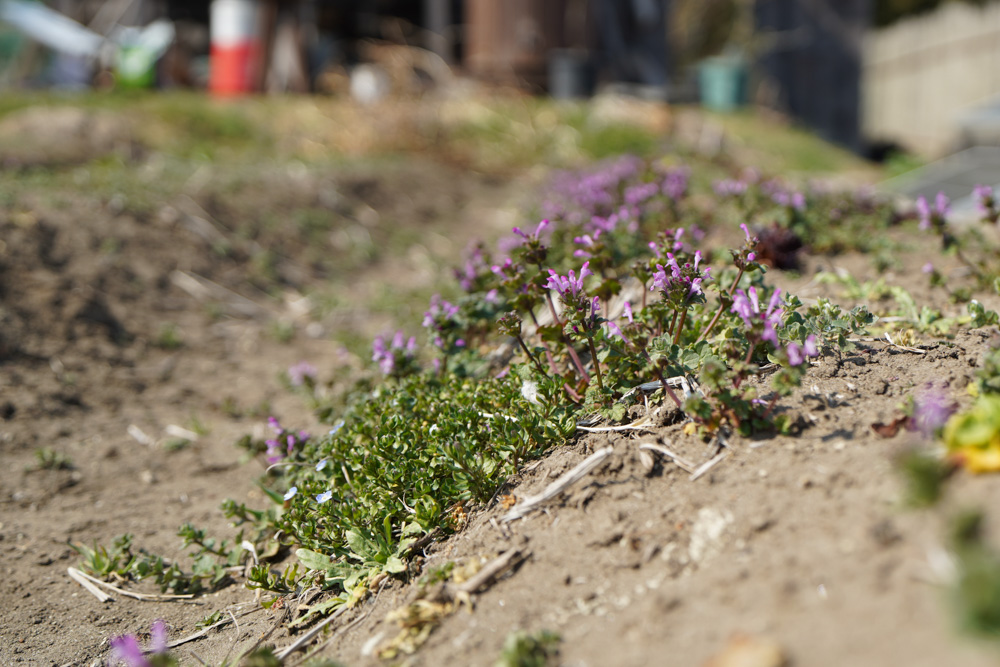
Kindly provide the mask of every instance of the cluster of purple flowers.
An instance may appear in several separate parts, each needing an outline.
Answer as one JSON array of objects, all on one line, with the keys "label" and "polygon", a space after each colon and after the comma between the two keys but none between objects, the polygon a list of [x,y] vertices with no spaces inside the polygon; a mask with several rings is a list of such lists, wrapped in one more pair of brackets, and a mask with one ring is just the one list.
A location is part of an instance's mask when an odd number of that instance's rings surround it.
[{"label": "cluster of purple flowers", "polygon": [[583,173],[575,172],[564,172],[557,175],[552,183],[548,199],[541,205],[546,218],[561,219],[573,224],[584,223],[595,215],[608,215],[615,204],[622,185],[640,175],[644,162],[636,156],[624,156],[615,160],[603,163],[595,170]]},{"label": "cluster of purple flowers", "polygon": [[638,206],[643,204],[660,193],[661,188],[656,182],[649,182],[630,186],[625,189],[624,196],[624,201],[627,206]]},{"label": "cluster of purple flowers", "polygon": [[574,242],[584,247],[574,250],[573,256],[579,258],[588,258],[593,256],[592,250],[597,248],[599,239],[602,234],[602,230],[596,230],[592,236],[589,234],[584,234],[581,236],[574,237]]},{"label": "cluster of purple flowers", "polygon": [[744,180],[725,179],[714,182],[713,187],[714,192],[721,197],[729,197],[738,196],[744,194],[748,188],[748,183]]},{"label": "cluster of purple flowers", "polygon": [[944,391],[931,383],[927,383],[914,399],[912,421],[916,429],[925,437],[932,437],[936,431],[942,427],[948,419],[955,411],[956,407],[947,397]]},{"label": "cluster of purple flowers", "polygon": [[270,416],[267,423],[275,433],[275,437],[264,441],[267,446],[266,459],[269,464],[277,463],[294,452],[296,448],[302,445],[310,438],[310,434],[304,430],[294,433],[283,428],[277,418]]},{"label": "cluster of purple flowers", "polygon": [[314,383],[316,379],[318,372],[315,366],[306,361],[302,361],[289,367],[287,371],[290,382],[294,387],[298,387],[308,383]]},{"label": "cluster of purple flowers", "polygon": [[797,366],[803,363],[806,358],[818,356],[819,353],[816,342],[816,337],[810,334],[802,344],[792,341],[788,343],[786,350],[790,366]]},{"label": "cluster of purple flowers", "polygon": [[385,336],[377,336],[373,343],[373,350],[372,361],[376,362],[384,375],[391,375],[398,370],[401,361],[413,359],[417,346],[415,337],[405,338],[403,331],[397,330],[387,347]]},{"label": "cluster of purple flowers", "polygon": [[[109,667],[123,662],[129,667],[151,667],[151,663],[147,658],[135,635],[123,635],[110,639],[111,654],[108,663]],[[152,623],[150,643],[148,652],[154,654],[166,654],[168,633],[166,623],[162,620],[157,620]]]},{"label": "cluster of purple flowers", "polygon": [[672,168],[667,170],[661,187],[661,192],[674,201],[680,200],[686,196],[690,174],[690,170],[685,167]]},{"label": "cluster of purple flowers", "polygon": [[942,192],[938,192],[935,199],[935,203],[932,208],[925,196],[920,196],[916,202],[916,210],[919,221],[919,228],[922,230],[940,230],[945,226],[950,206],[950,199]]},{"label": "cluster of purple flowers", "polygon": [[[454,321],[460,310],[460,307],[445,300],[438,293],[431,297],[430,307],[424,314],[422,325],[434,334],[433,344],[440,349],[445,349],[445,341],[441,333],[454,329],[459,325]],[[465,347],[465,339],[459,338],[454,341],[455,347]]]},{"label": "cluster of purple flowers", "polygon": [[704,293],[701,286],[704,281],[710,279],[710,267],[700,268],[702,257],[700,251],[695,251],[693,264],[688,262],[681,265],[673,253],[667,253],[665,264],[657,264],[650,290],[660,289],[668,301],[679,304],[689,302],[692,298]]},{"label": "cluster of purple flowers", "polygon": [[580,271],[579,276],[571,269],[566,276],[562,276],[552,269],[549,269],[550,278],[545,285],[546,288],[557,291],[564,299],[577,296],[583,291],[583,282],[586,277],[593,274],[589,268],[589,261],[583,264]]},{"label": "cluster of purple flowers", "polygon": [[486,259],[482,246],[476,244],[466,252],[466,259],[464,265],[461,269],[455,269],[454,274],[462,289],[467,292],[472,292],[477,288],[477,284],[482,276],[489,271],[489,265]]},{"label": "cluster of purple flowers", "polygon": [[992,187],[984,185],[975,185],[973,192],[973,198],[982,221],[987,222],[996,223],[1000,217],[1000,202],[998,202]]},{"label": "cluster of purple flowers", "polygon": [[780,289],[775,289],[765,311],[762,311],[755,287],[750,287],[748,291],[737,289],[731,311],[739,316],[748,330],[755,332],[760,328],[759,339],[770,342],[777,347],[778,343],[777,329],[782,326],[782,320],[783,310],[780,306],[781,302]]}]

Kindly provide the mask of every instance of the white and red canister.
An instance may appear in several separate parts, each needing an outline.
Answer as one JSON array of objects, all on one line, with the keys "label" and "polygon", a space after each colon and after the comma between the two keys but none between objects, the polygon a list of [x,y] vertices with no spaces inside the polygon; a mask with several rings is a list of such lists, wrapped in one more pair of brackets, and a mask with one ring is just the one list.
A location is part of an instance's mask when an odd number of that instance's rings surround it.
[{"label": "white and red canister", "polygon": [[260,55],[260,4],[258,0],[212,0],[210,11],[210,33],[211,39],[209,89],[214,95],[227,96],[245,94],[255,90],[257,82],[257,71]]}]

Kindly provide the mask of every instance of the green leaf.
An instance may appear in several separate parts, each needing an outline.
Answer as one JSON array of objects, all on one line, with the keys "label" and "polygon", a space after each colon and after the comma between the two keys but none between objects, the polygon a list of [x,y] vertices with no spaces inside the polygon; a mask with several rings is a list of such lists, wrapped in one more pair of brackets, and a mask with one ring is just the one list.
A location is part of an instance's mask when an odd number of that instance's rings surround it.
[{"label": "green leaf", "polygon": [[332,560],[327,556],[311,550],[301,548],[296,551],[296,556],[300,562],[307,568],[311,570],[325,571],[332,568],[334,564]]},{"label": "green leaf", "polygon": [[391,574],[396,574],[404,572],[408,569],[406,565],[398,556],[390,556],[385,563],[385,571]]}]

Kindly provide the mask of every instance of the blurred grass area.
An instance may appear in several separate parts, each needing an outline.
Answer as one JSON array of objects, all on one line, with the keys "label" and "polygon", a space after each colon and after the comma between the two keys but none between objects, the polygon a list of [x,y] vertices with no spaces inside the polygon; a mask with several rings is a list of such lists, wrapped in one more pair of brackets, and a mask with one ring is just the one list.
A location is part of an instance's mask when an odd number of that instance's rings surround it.
[{"label": "blurred grass area", "polygon": [[[405,99],[365,108],[343,98],[279,96],[216,100],[201,93],[176,91],[154,92],[131,91],[110,93],[92,92],[73,94],[6,92],[0,99],[0,124],[12,113],[27,109],[69,107],[117,115],[143,148],[181,159],[244,163],[249,159],[323,162],[405,154],[416,151],[488,172],[535,167],[569,167],[624,152],[648,157],[660,153],[672,143],[677,109],[635,99],[601,97],[589,102],[565,102],[510,93],[474,94],[444,99]],[[736,158],[770,173],[829,173],[870,168],[869,163],[802,130],[751,110],[732,114],[701,114],[723,129]],[[687,108],[685,114],[702,112]]]},{"label": "blurred grass area", "polygon": [[[452,231],[464,224],[486,237],[500,232],[473,221],[457,221],[447,202],[437,207],[426,204],[436,187],[443,198],[457,196],[455,187],[408,176],[437,164],[498,182],[540,183],[549,169],[575,167],[624,152],[650,157],[673,151],[670,161],[683,162],[695,155],[681,140],[679,111],[660,104],[621,98],[598,98],[590,102],[561,102],[508,93],[397,100],[366,108],[342,98],[290,96],[216,100],[197,92],[132,92],[65,94],[6,92],[0,99],[0,147],[6,141],[27,156],[20,162],[0,159],[0,210],[71,210],[82,215],[130,215],[138,221],[154,220],[191,198],[225,235],[210,248],[220,262],[237,270],[252,287],[277,297],[289,289],[312,294],[317,318],[337,310],[333,332],[360,355],[370,343],[369,332],[358,330],[358,322],[395,323],[415,331],[431,292],[455,293],[447,268],[459,264],[462,243]],[[812,136],[748,112],[726,116],[703,116],[724,129],[737,161],[773,173],[836,173],[866,168],[863,161]],[[103,139],[68,134],[83,147],[63,153],[22,128],[68,109],[79,111]],[[378,281],[385,267],[414,263],[413,250],[419,248],[421,271],[441,274],[434,283],[407,280],[396,273],[393,288],[344,289],[357,280]],[[364,220],[364,205],[384,201],[374,223]],[[430,233],[451,241],[434,250],[421,245]],[[367,181],[389,182],[388,192],[366,193]],[[724,173],[725,167],[716,164],[698,173],[702,180]],[[407,201],[433,212],[418,223]]]},{"label": "blurred grass area", "polygon": [[883,178],[881,168],[843,148],[830,143],[807,130],[765,113],[746,110],[728,114],[706,113],[704,117],[720,126],[728,139],[727,147],[732,158],[741,163],[756,167],[765,173],[776,173],[792,179],[799,177],[809,178],[821,175],[835,177],[850,175],[864,181],[874,182]]}]

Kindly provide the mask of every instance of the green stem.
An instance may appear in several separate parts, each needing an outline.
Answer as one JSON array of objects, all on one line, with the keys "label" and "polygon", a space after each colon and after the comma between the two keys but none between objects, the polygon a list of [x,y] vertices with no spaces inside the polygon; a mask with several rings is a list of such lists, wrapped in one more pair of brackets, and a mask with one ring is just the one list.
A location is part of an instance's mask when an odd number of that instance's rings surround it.
[{"label": "green stem", "polygon": [[[698,338],[697,343],[707,339],[720,317],[725,308],[725,301],[720,298],[720,305],[718,310],[708,326]],[[729,290],[728,295],[728,299],[731,300],[737,286],[744,273],[744,269],[740,268],[737,276]]]},{"label": "green stem", "polygon": [[519,334],[516,339],[523,351],[526,355],[534,364],[538,371],[544,376],[546,375],[544,370],[540,363],[537,359],[531,352],[526,345]]},{"label": "green stem", "polygon": [[597,382],[598,388],[603,393],[603,388],[602,375],[599,362],[597,356],[597,352],[592,338],[588,336],[587,338],[589,346],[594,363],[595,374]]}]

